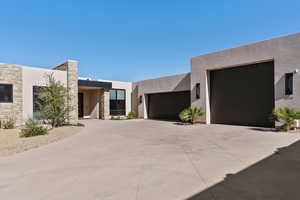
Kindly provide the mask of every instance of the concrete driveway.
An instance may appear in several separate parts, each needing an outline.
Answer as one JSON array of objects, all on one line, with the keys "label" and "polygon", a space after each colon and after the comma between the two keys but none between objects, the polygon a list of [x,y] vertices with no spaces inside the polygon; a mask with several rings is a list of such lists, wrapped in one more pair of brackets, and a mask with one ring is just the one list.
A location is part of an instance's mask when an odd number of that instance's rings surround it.
[{"label": "concrete driveway", "polygon": [[[58,142],[9,157],[0,159],[0,198],[7,200],[23,200],[72,199],[87,200],[91,199],[108,200],[176,200],[188,199],[192,200],[205,199],[264,199],[258,188],[254,191],[250,191],[249,185],[255,186],[259,179],[252,179],[252,175],[239,181],[250,183],[240,188],[240,184],[233,182],[237,187],[223,187],[214,191],[214,187],[231,178],[237,176],[252,167],[254,163],[261,163],[261,160],[270,156],[279,148],[288,146],[300,139],[300,134],[288,134],[271,132],[245,127],[240,127],[217,125],[203,125],[187,126],[177,125],[172,122],[145,120],[113,121],[85,120],[86,127],[82,133]],[[272,178],[268,182],[272,186]],[[274,170],[275,174],[282,173]],[[276,199],[269,194],[272,200]],[[276,183],[272,188],[277,188]]]}]

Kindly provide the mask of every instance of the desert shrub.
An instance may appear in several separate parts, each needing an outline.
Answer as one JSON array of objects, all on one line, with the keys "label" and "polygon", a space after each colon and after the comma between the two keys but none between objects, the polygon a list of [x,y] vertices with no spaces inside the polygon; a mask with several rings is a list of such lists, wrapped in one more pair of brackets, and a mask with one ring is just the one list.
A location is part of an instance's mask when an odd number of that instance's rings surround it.
[{"label": "desert shrub", "polygon": [[0,124],[1,124],[2,128],[7,129],[13,129],[15,126],[16,121],[15,118],[11,117],[6,118],[8,119],[2,120]]},{"label": "desert shrub", "polygon": [[47,134],[48,132],[47,128],[44,127],[39,124],[38,121],[31,119],[29,119],[26,123],[24,128],[22,129],[21,130],[20,137],[30,137],[34,136],[43,135]]},{"label": "desert shrub", "polygon": [[289,132],[292,127],[296,119],[300,119],[300,111],[290,108],[285,107],[283,108],[279,108],[273,111],[272,116],[272,120],[274,120],[282,124],[280,128],[284,131]]},{"label": "desert shrub", "polygon": [[56,127],[61,126],[69,120],[69,113],[75,108],[69,104],[70,98],[67,88],[60,82],[55,80],[52,74],[47,77],[48,78],[48,82],[47,87],[43,87],[38,97],[40,103],[39,104],[40,114],[40,118],[44,120],[45,121],[50,123],[52,127]]},{"label": "desert shrub", "polygon": [[201,117],[204,113],[205,112],[202,112],[201,108],[193,107],[192,107],[184,109],[179,115],[179,118],[184,122],[188,122],[193,124],[199,121]]},{"label": "desert shrub", "polygon": [[136,112],[129,112],[127,118],[130,119],[136,119],[138,115],[137,114]]}]

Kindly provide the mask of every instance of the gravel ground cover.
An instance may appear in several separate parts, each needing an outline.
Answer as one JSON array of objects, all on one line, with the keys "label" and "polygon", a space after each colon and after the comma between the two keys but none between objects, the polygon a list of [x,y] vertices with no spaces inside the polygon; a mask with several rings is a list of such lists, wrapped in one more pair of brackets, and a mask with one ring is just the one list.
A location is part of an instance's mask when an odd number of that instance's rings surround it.
[{"label": "gravel ground cover", "polygon": [[65,126],[63,127],[55,128],[49,131],[50,132],[46,135],[36,136],[35,137],[23,138],[19,137],[20,129],[11,129],[4,130],[6,129],[0,129],[0,157],[8,156],[17,153],[26,151],[30,149],[39,147],[65,138],[74,135],[78,133],[82,130],[83,127],[73,126]]}]

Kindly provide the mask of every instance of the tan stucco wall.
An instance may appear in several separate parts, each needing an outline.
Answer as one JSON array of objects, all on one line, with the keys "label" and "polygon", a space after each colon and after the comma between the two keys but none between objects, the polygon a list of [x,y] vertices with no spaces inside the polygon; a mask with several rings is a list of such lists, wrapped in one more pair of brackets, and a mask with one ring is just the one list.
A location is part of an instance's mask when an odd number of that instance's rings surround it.
[{"label": "tan stucco wall", "polygon": [[46,86],[47,84],[47,75],[53,74],[53,78],[54,77],[56,81],[59,81],[66,86],[67,86],[67,71],[52,70],[40,68],[26,67],[22,67],[23,90],[23,120],[26,121],[27,119],[32,117],[33,113],[33,86]]}]

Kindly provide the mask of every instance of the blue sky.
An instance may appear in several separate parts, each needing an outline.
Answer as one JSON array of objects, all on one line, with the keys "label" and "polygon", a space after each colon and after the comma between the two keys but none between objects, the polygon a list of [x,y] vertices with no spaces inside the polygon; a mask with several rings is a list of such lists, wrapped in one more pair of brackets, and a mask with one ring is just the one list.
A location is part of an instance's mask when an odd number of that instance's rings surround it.
[{"label": "blue sky", "polygon": [[190,71],[190,57],[283,35],[300,32],[300,0],[294,0],[178,0],[153,0],[149,1],[135,0],[128,1],[120,0],[95,1],[89,0],[59,0],[35,0],[18,1],[12,0],[0,0],[0,62],[10,63],[49,68],[61,63],[67,59],[79,60],[79,76],[126,81],[133,81],[186,72]]}]

